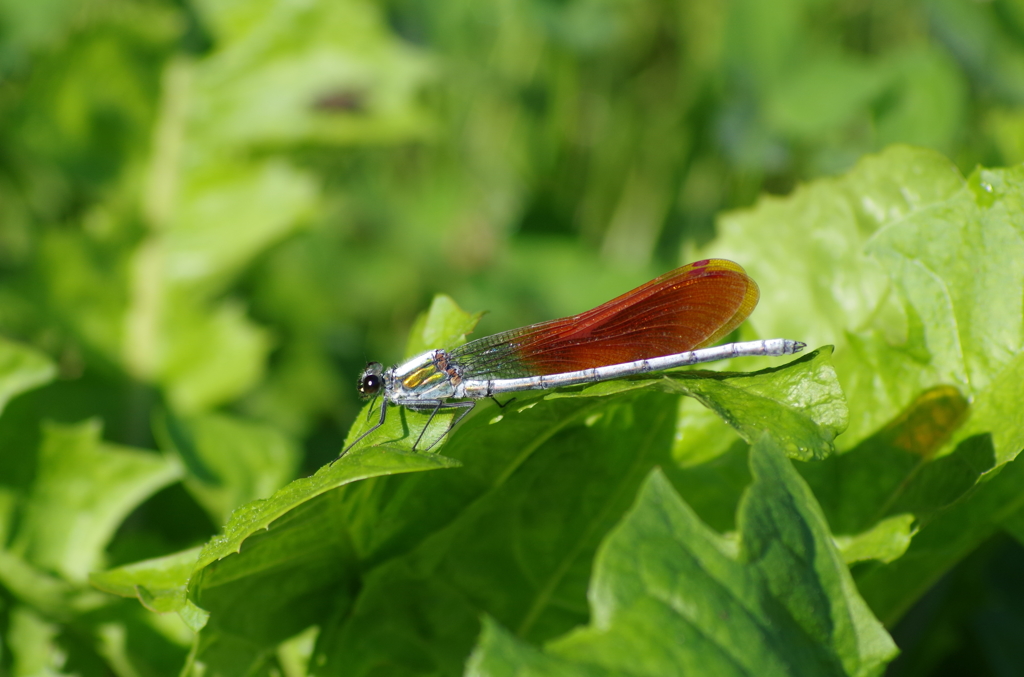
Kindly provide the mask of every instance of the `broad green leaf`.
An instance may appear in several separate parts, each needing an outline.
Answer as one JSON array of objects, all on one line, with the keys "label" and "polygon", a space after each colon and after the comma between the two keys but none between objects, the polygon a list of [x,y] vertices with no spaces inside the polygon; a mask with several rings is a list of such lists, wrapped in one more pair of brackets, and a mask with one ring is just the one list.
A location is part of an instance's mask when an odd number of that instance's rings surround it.
[{"label": "broad green leaf", "polygon": [[857,574],[866,598],[880,617],[887,622],[893,622],[948,569],[1004,526],[1005,520],[1018,513],[1024,504],[1020,490],[1024,468],[1018,452],[1024,448],[1024,420],[1017,404],[1024,396],[1024,357],[1018,356],[974,403],[968,421],[953,434],[954,450],[917,470],[891,499],[889,512],[912,509],[919,519],[920,528],[904,558],[884,567],[878,566]]},{"label": "broad green leaf", "polygon": [[852,535],[872,528],[878,520],[910,514],[922,518],[948,505],[969,489],[983,472],[993,467],[994,459],[976,446],[965,445],[938,459],[933,457],[962,424],[967,414],[967,403],[955,388],[940,387],[923,393],[903,414],[852,450],[819,464],[800,466],[803,474],[817,494],[834,530],[837,534]]},{"label": "broad green leaf", "polygon": [[841,551],[845,562],[850,565],[862,561],[875,560],[885,563],[891,562],[903,556],[918,530],[916,519],[912,514],[904,513],[881,519],[870,529],[853,536],[836,537],[836,544]]},{"label": "broad green leaf", "polygon": [[673,451],[676,466],[666,466],[664,470],[706,523],[723,532],[735,529],[735,514],[740,495],[750,481],[747,460],[747,444],[766,430],[788,448],[792,458],[823,458],[832,454],[835,437],[847,424],[847,406],[831,363],[831,348],[824,348],[796,359],[780,369],[772,368],[751,374],[709,373],[671,375],[674,389],[692,389],[704,406],[688,398],[682,399]]},{"label": "broad green leaf", "polygon": [[490,617],[485,617],[479,641],[466,666],[464,677],[602,677],[618,674],[635,674],[609,670],[597,665],[577,662],[546,653],[519,639]]},{"label": "broad green leaf", "polygon": [[168,414],[158,419],[156,432],[163,448],[179,456],[186,471],[185,486],[217,524],[226,522],[234,509],[247,502],[268,496],[294,478],[299,453],[292,441],[270,426],[223,414],[204,414],[180,419]]},{"label": "broad green leaf", "polygon": [[[1024,169],[979,170],[965,181],[946,160],[928,151],[896,147],[864,160],[846,176],[808,184],[788,198],[765,200],[755,210],[726,217],[717,253],[738,256],[762,286],[762,303],[753,320],[764,334],[837,341],[835,368],[850,404],[850,430],[838,440],[844,453],[821,464],[801,466],[837,533],[851,538],[875,528],[878,521],[906,514],[925,525],[1024,449],[1019,412],[1010,403],[1021,401],[1021,346],[1024,342],[1024,310],[1018,300],[1024,292],[1024,225],[1019,216],[1024,193]],[[908,532],[888,544],[878,542],[878,560],[890,561]],[[754,254],[750,233],[770,226],[775,236],[761,239]],[[904,586],[892,594],[920,592],[920,588]]]},{"label": "broad green leaf", "polygon": [[1018,215],[1024,196],[1024,169],[1003,170],[980,170],[970,177],[970,181],[947,200],[922,206],[917,213],[877,232],[867,245],[867,252],[875,257],[889,274],[905,304],[912,348],[927,360],[945,382],[964,386],[971,395],[982,391],[1020,351],[1023,326],[1021,306],[1012,298],[1024,285],[1021,276],[1024,271],[1024,227]]},{"label": "broad green leaf", "polygon": [[885,565],[868,566],[857,571],[856,579],[859,588],[874,612],[887,624],[895,623],[910,607],[954,565],[981,545],[1001,528],[1003,519],[1024,510],[1024,493],[1020,489],[1024,484],[1024,459],[1019,457],[984,477],[971,492],[922,526],[903,557]]},{"label": "broad green leaf", "polygon": [[664,675],[685,673],[727,675],[763,674],[878,675],[897,652],[894,644],[858,594],[846,566],[831,540],[827,525],[810,492],[783,455],[782,449],[765,436],[752,446],[750,461],[754,481],[745,494],[738,517],[738,543],[725,539],[702,523],[661,474],[655,470],[644,484],[635,505],[605,540],[598,554],[588,596],[592,609],[591,624],[545,645],[546,662],[531,648],[489,629],[469,662],[467,675],[556,674],[558,665],[576,665],[576,674]]},{"label": "broad green leaf", "polygon": [[[89,581],[95,587],[106,592],[124,597],[135,597],[149,610],[159,613],[174,611],[187,614],[186,586],[201,549],[197,547],[162,557],[90,574]],[[205,622],[205,618],[197,625],[193,625],[187,617],[186,621],[197,632]]]},{"label": "broad green leaf", "polygon": [[[945,158],[928,151],[896,147],[865,159],[846,176],[809,183],[785,199],[765,198],[752,210],[727,215],[712,253],[739,259],[762,288],[761,303],[751,320],[761,336],[786,336],[815,344],[836,343],[836,371],[850,403],[850,428],[841,440],[844,448],[849,449],[896,416],[924,390],[944,384],[958,388],[969,400],[995,378],[1019,349],[1024,328],[1024,312],[1015,300],[1024,283],[1024,243],[1014,209],[1020,197],[1020,169],[984,171],[968,183]],[[755,237],[768,229],[772,238]]]},{"label": "broad green leaf", "polygon": [[749,444],[766,432],[783,445],[790,457],[799,459],[822,458],[832,453],[832,440],[846,428],[848,417],[847,405],[830,360],[831,349],[823,349],[787,365],[749,374],[716,373],[702,378],[695,373],[673,375],[664,383],[671,388],[694,397],[716,412]]},{"label": "broad green leaf", "polygon": [[453,473],[435,473],[363,483],[350,495],[346,512],[353,544],[365,561],[381,563],[369,571],[351,613],[322,629],[314,664],[322,666],[316,674],[334,674],[342,665],[352,675],[369,675],[385,659],[393,675],[458,674],[478,632],[480,614],[487,613],[539,642],[558,635],[586,620],[585,595],[591,560],[602,536],[625,510],[645,474],[655,465],[669,462],[677,398],[663,393],[642,392],[606,397],[569,398],[508,404],[502,411],[492,406],[468,421],[445,445],[445,454],[461,459],[464,467]]},{"label": "broad green leaf", "polygon": [[182,470],[178,464],[155,454],[101,442],[101,426],[96,420],[72,426],[52,424],[46,428],[39,456],[39,470],[25,507],[24,517],[14,538],[12,549],[36,565],[56,571],[72,581],[83,581],[89,572],[102,565],[102,556],[107,543],[126,516],[142,502],[163,487],[180,478]]},{"label": "broad green leaf", "polygon": [[0,413],[2,413],[8,401],[19,394],[45,384],[56,375],[56,366],[43,354],[26,346],[23,346],[0,337]]},{"label": "broad green leaf", "polygon": [[437,455],[403,453],[392,448],[380,447],[356,449],[337,461],[321,468],[312,476],[295,480],[265,499],[255,500],[236,509],[220,534],[205,545],[199,558],[197,567],[203,567],[238,552],[244,542],[255,534],[262,534],[276,520],[298,507],[342,485],[376,476],[425,470],[456,467],[460,464],[452,459]]},{"label": "broad green leaf", "polygon": [[210,622],[202,629],[196,660],[202,663],[231,666],[232,671],[245,672],[248,666],[266,659],[265,649],[318,622],[332,611],[340,613],[345,607],[361,563],[351,545],[350,527],[338,513],[345,493],[331,490],[375,476],[455,467],[457,462],[438,455],[411,454],[389,447],[358,448],[310,477],[295,480],[266,499],[254,501],[237,509],[221,533],[203,547],[188,583],[188,601],[209,615]]}]

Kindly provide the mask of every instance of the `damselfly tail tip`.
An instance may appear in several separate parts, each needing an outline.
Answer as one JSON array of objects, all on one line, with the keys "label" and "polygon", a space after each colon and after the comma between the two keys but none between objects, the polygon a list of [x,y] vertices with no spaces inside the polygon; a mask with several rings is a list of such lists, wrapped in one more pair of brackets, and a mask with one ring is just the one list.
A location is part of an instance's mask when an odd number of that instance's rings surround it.
[{"label": "damselfly tail tip", "polygon": [[[789,339],[777,339],[764,340],[760,343],[761,347],[761,351],[755,354],[774,356],[791,355],[801,352],[806,347],[806,343]],[[757,341],[752,343],[757,346]],[[741,346],[745,344],[735,344]]]}]

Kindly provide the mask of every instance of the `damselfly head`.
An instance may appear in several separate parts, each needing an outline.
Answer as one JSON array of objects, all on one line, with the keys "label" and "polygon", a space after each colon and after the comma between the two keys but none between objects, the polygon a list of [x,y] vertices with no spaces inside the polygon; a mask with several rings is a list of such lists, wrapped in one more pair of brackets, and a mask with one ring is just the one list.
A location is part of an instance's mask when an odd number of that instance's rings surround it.
[{"label": "damselfly head", "polygon": [[358,380],[358,389],[360,398],[365,400],[375,396],[378,394],[383,385],[383,364],[376,362],[369,362],[361,374]]}]

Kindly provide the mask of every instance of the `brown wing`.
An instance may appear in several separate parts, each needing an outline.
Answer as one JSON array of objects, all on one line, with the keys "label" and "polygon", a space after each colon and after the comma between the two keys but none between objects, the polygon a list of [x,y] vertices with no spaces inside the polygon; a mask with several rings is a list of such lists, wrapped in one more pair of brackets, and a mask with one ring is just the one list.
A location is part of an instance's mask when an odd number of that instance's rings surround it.
[{"label": "brown wing", "polygon": [[679,353],[711,345],[733,330],[749,316],[759,299],[758,287],[737,263],[721,259],[710,259],[683,266],[593,309],[575,316],[545,322],[481,338],[452,351],[452,359],[462,366],[467,377],[510,378],[561,373]]}]

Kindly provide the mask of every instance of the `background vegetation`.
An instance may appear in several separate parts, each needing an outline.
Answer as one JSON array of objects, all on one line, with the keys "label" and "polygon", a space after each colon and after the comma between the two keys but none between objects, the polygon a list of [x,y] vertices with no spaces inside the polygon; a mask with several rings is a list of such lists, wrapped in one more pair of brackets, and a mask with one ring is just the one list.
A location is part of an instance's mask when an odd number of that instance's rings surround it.
[{"label": "background vegetation", "polygon": [[[461,674],[469,654],[476,675],[528,668],[555,674],[614,674],[616,656],[662,656],[611,635],[684,636],[635,602],[623,559],[666,513],[696,562],[728,553],[748,569],[715,560],[729,593],[708,602],[707,629],[745,589],[783,600],[830,599],[832,616],[789,610],[803,630],[762,644],[783,652],[777,664],[755,652],[753,634],[716,640],[749,662],[806,674],[879,672],[893,654],[878,617],[904,652],[890,674],[1018,674],[1024,661],[1021,447],[1024,174],[1008,167],[1024,161],[1024,4],[1016,0],[807,0],[704,2],[585,0],[466,1],[0,1],[0,657],[0,674],[265,674]],[[353,379],[368,358],[393,363],[415,348],[458,342],[475,322],[437,292],[486,315],[475,335],[581,311],[675,266],[708,254],[737,259],[761,285],[763,301],[742,336],[781,336],[834,346],[767,376],[663,380],[545,400],[506,416],[484,408],[436,455],[403,455],[400,444],[368,450],[298,483],[336,456],[359,413]],[[757,543],[788,539],[785,525],[800,524],[823,558],[800,575],[800,562],[757,563]],[[718,660],[698,647],[638,674]],[[776,491],[798,508],[769,530]],[[391,418],[386,433],[418,428],[412,416]],[[746,371],[782,362],[752,360],[728,367]],[[778,626],[774,606],[756,618]]]}]

